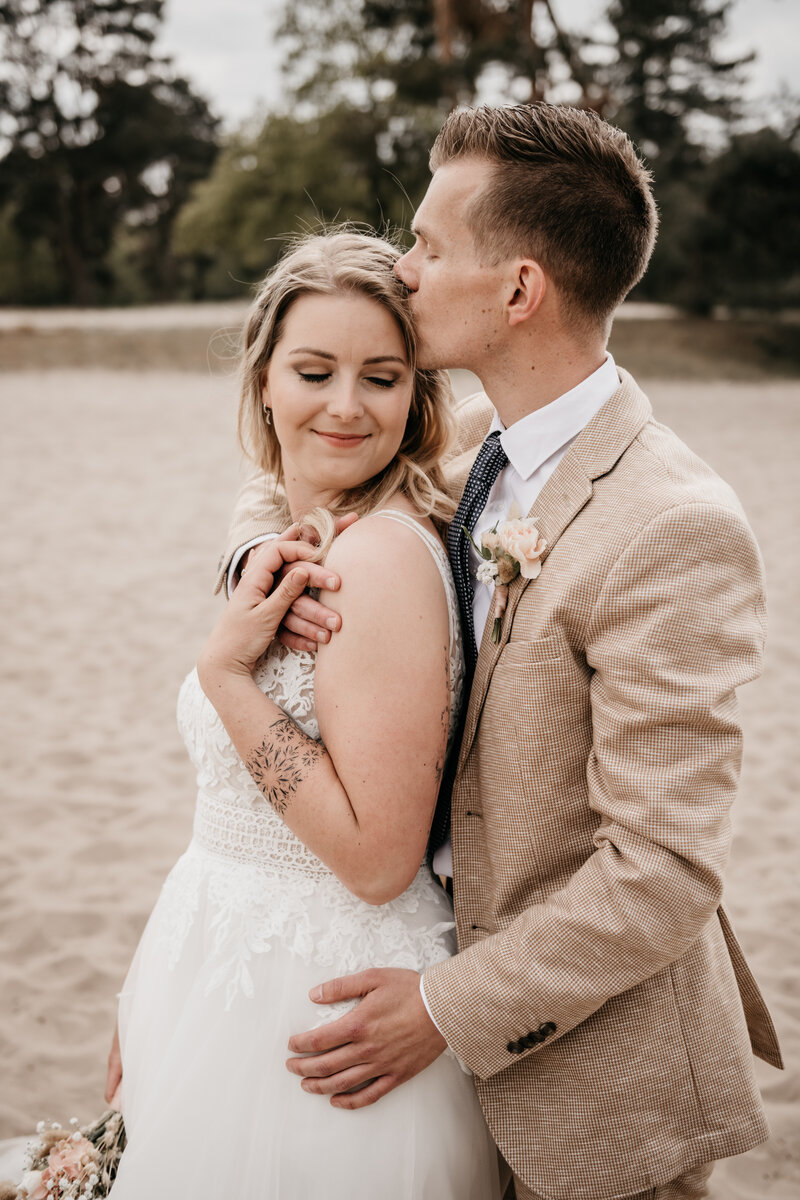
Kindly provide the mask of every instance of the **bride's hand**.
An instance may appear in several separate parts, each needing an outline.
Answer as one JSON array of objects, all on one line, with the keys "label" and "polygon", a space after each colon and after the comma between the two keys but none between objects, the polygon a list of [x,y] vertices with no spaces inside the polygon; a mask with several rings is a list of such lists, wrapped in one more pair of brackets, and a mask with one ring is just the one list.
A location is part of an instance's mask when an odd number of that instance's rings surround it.
[{"label": "bride's hand", "polygon": [[[340,629],[341,619],[338,613],[307,594],[303,593],[288,610],[278,630],[277,639],[288,648],[299,651],[314,652],[320,644],[330,640],[331,635]],[[317,545],[318,538],[314,530],[306,526],[295,526],[280,537],[284,539],[291,537]],[[335,518],[335,531],[336,537],[359,519],[356,513],[352,512]],[[241,561],[240,579],[245,575],[252,556],[258,551],[256,547],[245,553]]]},{"label": "bride's hand", "polygon": [[[324,566],[308,561],[315,553],[315,548],[298,539],[295,530],[281,539],[265,543],[250,555],[243,577],[223,611],[198,661],[198,669],[201,679],[222,674],[251,675],[256,663],[274,639],[277,631],[288,610],[308,586],[336,590],[340,579]],[[275,587],[275,581],[287,565],[291,567]]]},{"label": "bride's hand", "polygon": [[120,1091],[122,1076],[122,1070],[118,1024],[115,1029],[108,1057],[107,1076],[104,1097],[107,1103],[113,1108],[120,1111]]}]

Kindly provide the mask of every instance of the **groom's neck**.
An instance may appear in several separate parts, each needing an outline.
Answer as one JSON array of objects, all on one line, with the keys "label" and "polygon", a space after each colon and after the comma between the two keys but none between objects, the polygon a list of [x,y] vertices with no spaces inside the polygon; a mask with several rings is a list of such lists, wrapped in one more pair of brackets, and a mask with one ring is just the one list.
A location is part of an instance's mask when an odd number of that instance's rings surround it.
[{"label": "groom's neck", "polygon": [[606,354],[606,340],[601,336],[577,339],[553,330],[541,330],[517,341],[503,356],[488,360],[480,374],[482,384],[505,426],[509,427],[530,413],[548,405],[582,382],[602,365]]}]

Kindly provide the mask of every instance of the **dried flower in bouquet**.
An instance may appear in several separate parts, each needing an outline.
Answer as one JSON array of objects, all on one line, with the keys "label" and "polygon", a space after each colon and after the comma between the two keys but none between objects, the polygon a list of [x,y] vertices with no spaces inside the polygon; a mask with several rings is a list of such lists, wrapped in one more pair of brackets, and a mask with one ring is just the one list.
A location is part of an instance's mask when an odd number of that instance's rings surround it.
[{"label": "dried flower in bouquet", "polygon": [[119,1160],[127,1142],[121,1112],[111,1109],[90,1125],[78,1129],[75,1117],[70,1123],[72,1129],[65,1132],[57,1122],[47,1128],[42,1121],[37,1127],[37,1137],[29,1143],[23,1176],[18,1184],[0,1183],[0,1199],[5,1200],[100,1200],[106,1197],[116,1176]]}]

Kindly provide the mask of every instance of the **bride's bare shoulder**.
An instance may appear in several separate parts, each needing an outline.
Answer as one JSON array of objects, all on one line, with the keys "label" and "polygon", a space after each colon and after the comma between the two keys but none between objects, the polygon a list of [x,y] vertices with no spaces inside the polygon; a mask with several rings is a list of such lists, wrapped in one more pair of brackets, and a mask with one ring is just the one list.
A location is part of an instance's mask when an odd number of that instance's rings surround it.
[{"label": "bride's bare shoulder", "polygon": [[418,602],[427,605],[437,604],[444,599],[440,573],[430,547],[418,531],[404,521],[374,513],[357,521],[338,537],[329,551],[326,564],[342,578],[340,593],[326,593],[326,604],[329,596],[339,595],[342,601],[350,600],[357,591],[362,601],[369,604],[394,606],[400,597],[415,594]]}]

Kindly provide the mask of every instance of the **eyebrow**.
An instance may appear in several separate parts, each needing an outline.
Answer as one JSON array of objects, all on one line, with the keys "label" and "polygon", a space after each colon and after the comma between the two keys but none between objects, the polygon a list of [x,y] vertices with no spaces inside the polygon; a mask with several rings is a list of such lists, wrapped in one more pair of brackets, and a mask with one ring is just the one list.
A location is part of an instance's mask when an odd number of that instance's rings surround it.
[{"label": "eyebrow", "polygon": [[302,346],[304,347],[293,348],[289,353],[292,354],[297,354],[302,353],[309,354],[335,362],[337,358],[333,354],[311,347]]},{"label": "eyebrow", "polygon": [[[311,347],[298,347],[288,352],[291,354],[309,354],[333,362],[337,362],[336,355]],[[406,360],[398,356],[388,355],[381,355],[364,359],[362,365],[370,365],[387,362],[397,362],[404,366],[407,364]]]}]

